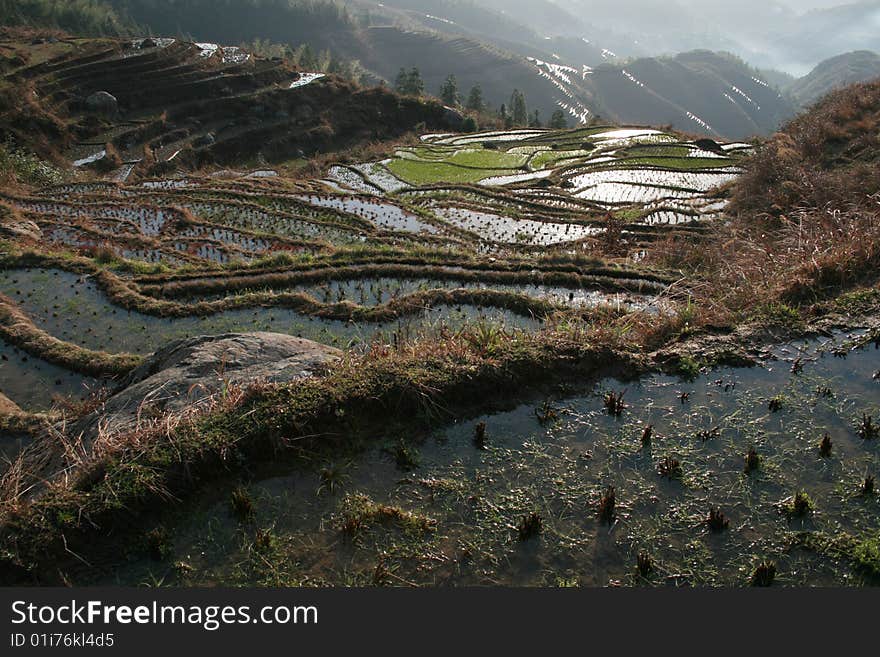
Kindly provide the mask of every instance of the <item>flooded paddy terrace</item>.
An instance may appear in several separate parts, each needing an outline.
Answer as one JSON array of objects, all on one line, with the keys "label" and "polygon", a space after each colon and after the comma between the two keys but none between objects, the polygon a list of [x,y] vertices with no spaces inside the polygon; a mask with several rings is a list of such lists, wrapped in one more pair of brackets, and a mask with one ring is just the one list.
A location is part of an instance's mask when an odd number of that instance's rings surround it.
[{"label": "flooded paddy terrace", "polygon": [[[773,357],[750,369],[723,368],[698,373],[690,381],[658,374],[631,381],[602,380],[586,388],[454,422],[427,434],[401,435],[390,431],[378,445],[342,454],[315,454],[310,465],[289,467],[279,464],[202,496],[162,525],[163,559],[136,558],[100,582],[130,584],[161,580],[167,583],[288,585],[745,586],[772,567],[775,585],[844,586],[876,582],[879,575],[880,497],[867,486],[880,471],[878,383],[871,374],[880,368],[880,349],[840,347],[848,336],[838,335],[834,340],[793,343],[775,349]],[[623,393],[623,404],[609,411],[608,392]],[[867,417],[874,418],[874,434],[865,431]],[[243,498],[251,512],[240,513]],[[820,446],[827,434],[829,451]]]}]

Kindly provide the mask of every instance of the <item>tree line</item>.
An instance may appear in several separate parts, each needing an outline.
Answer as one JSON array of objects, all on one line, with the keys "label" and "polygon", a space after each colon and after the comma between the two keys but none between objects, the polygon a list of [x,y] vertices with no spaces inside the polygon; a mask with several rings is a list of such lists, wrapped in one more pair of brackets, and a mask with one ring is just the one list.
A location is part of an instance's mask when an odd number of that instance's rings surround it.
[{"label": "tree line", "polygon": [[[439,88],[438,97],[448,106],[466,110],[478,116],[492,115],[503,123],[505,127],[544,127],[538,109],[529,114],[524,93],[514,88],[508,104],[502,104],[496,113],[492,111],[484,99],[482,90],[479,84],[472,86],[465,99],[460,92],[456,76],[450,73]],[[408,70],[402,67],[395,80],[394,87],[399,94],[421,96],[425,94],[425,84],[417,67],[413,67]],[[554,111],[546,126],[553,129],[563,129],[567,127],[567,120],[564,112],[560,109]]]}]

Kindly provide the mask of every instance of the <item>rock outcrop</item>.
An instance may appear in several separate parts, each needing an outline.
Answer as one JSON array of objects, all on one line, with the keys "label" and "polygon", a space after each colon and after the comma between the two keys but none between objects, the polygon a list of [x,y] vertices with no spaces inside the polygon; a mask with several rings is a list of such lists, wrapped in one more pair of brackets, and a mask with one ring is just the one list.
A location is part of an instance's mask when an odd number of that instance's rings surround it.
[{"label": "rock outcrop", "polygon": [[105,433],[127,430],[148,419],[183,412],[189,412],[229,392],[233,388],[258,382],[285,383],[311,376],[339,358],[341,351],[311,341],[283,334],[261,332],[257,333],[201,336],[175,342],[156,352],[130,374],[96,414],[85,418],[74,426],[74,430],[87,436],[92,435],[100,422]]},{"label": "rock outcrop", "polygon": [[117,98],[111,94],[105,91],[98,91],[88,96],[85,100],[85,106],[88,111],[108,117],[114,117],[118,115],[119,108]]},{"label": "rock outcrop", "polygon": [[338,359],[343,354],[339,350],[307,340],[283,334],[261,332],[197,337],[172,343],[154,354],[131,373],[98,409],[74,422],[59,426],[38,437],[23,452],[29,478],[30,497],[38,497],[48,483],[75,468],[59,439],[62,434],[78,445],[78,452],[88,461],[90,452],[96,449],[95,441],[112,442],[113,436],[158,426],[173,426],[175,422],[206,408],[223,396],[256,383],[288,383],[315,375]]}]

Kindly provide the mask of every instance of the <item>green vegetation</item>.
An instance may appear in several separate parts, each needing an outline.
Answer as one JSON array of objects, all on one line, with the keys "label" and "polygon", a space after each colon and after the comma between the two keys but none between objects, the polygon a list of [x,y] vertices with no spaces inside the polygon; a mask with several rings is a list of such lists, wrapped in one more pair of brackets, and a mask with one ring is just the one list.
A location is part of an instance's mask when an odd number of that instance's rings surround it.
[{"label": "green vegetation", "polygon": [[482,89],[479,85],[475,85],[471,89],[468,95],[465,107],[469,110],[479,113],[484,111],[486,108],[485,102],[483,98]]},{"label": "green vegetation", "polygon": [[462,100],[461,95],[458,90],[458,86],[456,78],[454,74],[450,74],[446,79],[440,89],[438,96],[445,104],[452,107],[456,107],[460,105]]},{"label": "green vegetation", "polygon": [[75,34],[97,36],[101,35],[108,36],[125,34],[131,31],[132,25],[120,16],[109,0],[0,0],[0,25],[59,29]]},{"label": "green vegetation", "polygon": [[341,502],[338,519],[338,525],[341,531],[352,537],[356,537],[361,533],[367,531],[377,524],[392,523],[396,525],[403,531],[410,534],[417,535],[429,532],[434,528],[436,521],[428,517],[413,513],[398,507],[379,504],[365,495],[360,494],[346,496]]},{"label": "green vegetation", "polygon": [[26,185],[39,186],[46,186],[60,184],[64,179],[64,174],[61,170],[18,147],[10,141],[0,143],[0,181],[8,184],[14,182]]},{"label": "green vegetation", "polygon": [[561,110],[555,110],[551,116],[547,127],[554,130],[563,129],[567,129],[567,120],[563,111]]},{"label": "green vegetation", "polygon": [[508,109],[510,113],[509,117],[511,126],[524,126],[528,124],[528,114],[524,94],[516,88],[511,95]]},{"label": "green vegetation", "polygon": [[[393,160],[388,166],[389,170],[397,177],[413,185],[422,185],[440,182],[467,183],[476,182],[487,177],[511,173],[509,169],[494,169],[482,167],[470,167],[466,168],[455,164],[443,162],[430,162],[403,158]],[[488,158],[485,159],[481,156],[473,160],[485,162]]]},{"label": "green vegetation", "polygon": [[866,535],[860,537],[844,534],[805,533],[798,536],[797,543],[805,548],[816,551],[832,558],[848,561],[869,577],[876,579],[880,577],[880,534]]},{"label": "green vegetation", "polygon": [[399,93],[405,95],[422,96],[425,90],[423,81],[417,67],[412,67],[409,71],[401,67],[394,84],[394,89]]}]

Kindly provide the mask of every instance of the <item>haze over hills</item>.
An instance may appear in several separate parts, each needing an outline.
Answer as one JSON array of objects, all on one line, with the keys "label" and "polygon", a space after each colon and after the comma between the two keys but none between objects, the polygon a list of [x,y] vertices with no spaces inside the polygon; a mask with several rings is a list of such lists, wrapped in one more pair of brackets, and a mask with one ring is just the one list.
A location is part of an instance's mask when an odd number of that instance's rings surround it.
[{"label": "haze over hills", "polygon": [[[546,121],[561,108],[571,126],[599,117],[626,123],[667,124],[680,130],[733,139],[769,134],[794,115],[796,108],[843,84],[870,79],[876,74],[869,51],[879,47],[875,22],[880,19],[880,0],[823,8],[818,1],[809,13],[788,3],[748,0],[733,7],[716,0],[698,3],[676,0],[660,5],[646,0],[593,0],[540,0],[533,2],[490,0],[347,0],[343,2],[292,0],[228,0],[218,12],[214,0],[98,0],[89,6],[115,8],[118,24],[135,24],[135,31],[227,44],[249,44],[256,40],[293,47],[306,43],[315,51],[354,63],[364,84],[392,84],[402,67],[418,69],[426,93],[437,95],[448,75],[455,74],[462,98],[478,85],[491,112],[510,104],[514,89],[523,92],[530,119]],[[819,67],[802,80],[771,66],[806,74],[826,56],[837,58]],[[7,14],[42,0],[25,0],[17,5],[0,5]],[[865,49],[856,59],[839,53]]]},{"label": "haze over hills", "polygon": [[641,0],[557,0],[560,5],[576,16],[588,16],[592,26],[629,35],[628,48],[636,50],[636,54],[676,53],[693,49],[725,50],[739,55],[755,66],[780,69],[796,76],[804,75],[820,62],[843,52],[880,49],[880,1],[876,0],[848,3],[844,0],[829,0],[811,11],[808,5],[777,0],[743,0],[733,3],[722,0],[672,0],[663,3]]},{"label": "haze over hills", "polygon": [[785,87],[785,91],[798,103],[803,106],[811,104],[830,92],[857,82],[868,81],[880,77],[880,55],[869,51],[858,51],[837,56],[821,63],[812,71],[808,75],[794,81]]}]

